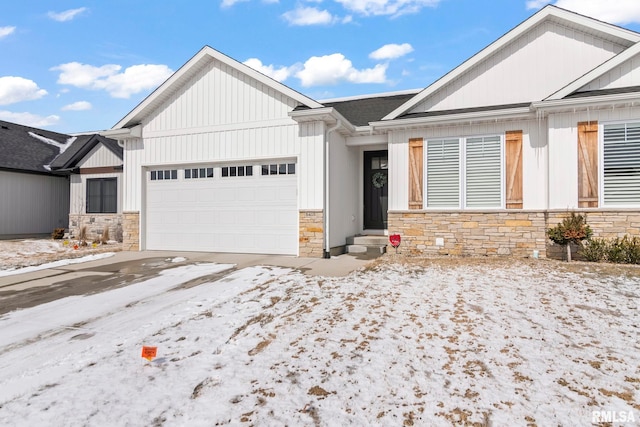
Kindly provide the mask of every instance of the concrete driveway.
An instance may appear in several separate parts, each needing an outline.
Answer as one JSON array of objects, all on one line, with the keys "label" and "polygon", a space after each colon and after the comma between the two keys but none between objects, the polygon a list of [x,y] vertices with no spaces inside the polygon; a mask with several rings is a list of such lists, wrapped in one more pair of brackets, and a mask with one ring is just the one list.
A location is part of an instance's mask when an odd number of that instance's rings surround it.
[{"label": "concrete driveway", "polygon": [[197,284],[221,278],[235,270],[258,265],[286,267],[298,270],[309,275],[332,276],[344,276],[368,264],[372,258],[343,255],[329,259],[266,255],[161,251],[143,251],[141,252],[116,252],[114,256],[92,261],[8,276],[0,277],[0,315],[18,309],[31,307],[69,296],[96,293],[128,285],[151,277],[163,270],[185,264],[204,263],[232,264],[236,266],[214,277],[199,278]]}]

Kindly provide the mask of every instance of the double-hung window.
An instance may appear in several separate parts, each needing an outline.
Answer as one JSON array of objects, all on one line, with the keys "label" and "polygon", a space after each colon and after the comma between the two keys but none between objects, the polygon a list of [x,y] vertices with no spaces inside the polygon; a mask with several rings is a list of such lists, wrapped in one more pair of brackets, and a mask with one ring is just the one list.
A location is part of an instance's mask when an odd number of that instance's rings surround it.
[{"label": "double-hung window", "polygon": [[503,208],[503,144],[501,136],[486,136],[484,137],[454,138],[427,140],[426,159],[426,208]]},{"label": "double-hung window", "polygon": [[117,178],[99,178],[95,179],[87,179],[86,184],[86,213],[117,213]]},{"label": "double-hung window", "polygon": [[603,200],[603,205],[607,206],[640,205],[640,121],[635,123],[607,124],[603,126],[603,166],[602,170]]}]

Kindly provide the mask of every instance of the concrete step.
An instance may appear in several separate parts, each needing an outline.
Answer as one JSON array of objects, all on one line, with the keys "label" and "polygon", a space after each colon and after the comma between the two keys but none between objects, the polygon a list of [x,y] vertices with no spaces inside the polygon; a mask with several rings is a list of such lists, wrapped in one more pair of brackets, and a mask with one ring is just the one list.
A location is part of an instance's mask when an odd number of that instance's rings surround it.
[{"label": "concrete step", "polygon": [[386,252],[386,245],[367,245],[369,246],[361,245],[347,245],[346,249],[347,253],[352,254],[366,254],[372,256],[380,256]]},{"label": "concrete step", "polygon": [[388,236],[380,236],[369,235],[365,236],[355,236],[347,238],[347,245],[353,245],[374,246],[385,246],[389,244]]}]

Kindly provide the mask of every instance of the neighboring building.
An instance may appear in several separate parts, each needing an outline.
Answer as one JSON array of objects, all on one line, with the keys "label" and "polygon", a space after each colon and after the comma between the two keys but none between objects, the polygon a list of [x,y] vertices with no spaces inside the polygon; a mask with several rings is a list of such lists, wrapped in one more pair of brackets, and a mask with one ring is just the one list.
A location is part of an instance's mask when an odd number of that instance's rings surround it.
[{"label": "neighboring building", "polygon": [[52,233],[55,228],[66,228],[68,221],[69,191],[69,181],[67,176],[52,172],[48,166],[69,144],[73,138],[66,135],[7,122],[0,120],[0,239],[17,238]]},{"label": "neighboring building", "polygon": [[640,34],[549,5],[422,91],[317,102],[206,46],[106,134],[125,145],[123,216],[125,248],[222,251],[321,256],[341,251],[350,235],[401,233],[404,251],[423,253],[532,256],[534,250],[544,257],[547,251],[546,227],[553,226],[570,210],[585,212],[597,236],[640,235]]},{"label": "neighboring building", "polygon": [[78,135],[71,145],[50,164],[52,170],[69,174],[70,178],[70,193],[68,209],[68,227],[71,234],[77,236],[80,229],[86,226],[90,239],[101,235],[108,226],[110,239],[122,241],[122,185],[123,151],[116,141],[96,134],[87,135]]}]

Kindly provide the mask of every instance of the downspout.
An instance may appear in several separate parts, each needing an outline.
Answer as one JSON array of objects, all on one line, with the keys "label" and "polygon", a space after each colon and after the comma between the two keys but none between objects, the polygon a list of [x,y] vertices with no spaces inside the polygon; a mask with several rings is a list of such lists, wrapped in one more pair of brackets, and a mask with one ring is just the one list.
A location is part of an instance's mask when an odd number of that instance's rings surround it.
[{"label": "downspout", "polygon": [[341,126],[341,121],[339,118],[335,125],[325,130],[325,142],[324,169],[325,178],[324,181],[324,198],[323,219],[324,241],[324,245],[323,258],[327,259],[331,257],[330,251],[329,228],[330,223],[329,218],[329,210],[330,204],[329,189],[330,185],[329,178],[329,140],[330,134]]}]

